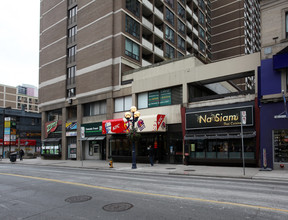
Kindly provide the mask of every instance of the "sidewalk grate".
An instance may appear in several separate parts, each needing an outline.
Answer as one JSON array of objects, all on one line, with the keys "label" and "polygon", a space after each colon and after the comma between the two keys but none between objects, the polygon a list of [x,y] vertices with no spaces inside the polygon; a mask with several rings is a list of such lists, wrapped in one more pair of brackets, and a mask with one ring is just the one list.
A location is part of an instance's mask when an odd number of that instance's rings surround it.
[{"label": "sidewalk grate", "polygon": [[103,210],[110,212],[119,212],[128,210],[133,207],[133,205],[129,203],[114,203],[106,205],[103,208]]}]

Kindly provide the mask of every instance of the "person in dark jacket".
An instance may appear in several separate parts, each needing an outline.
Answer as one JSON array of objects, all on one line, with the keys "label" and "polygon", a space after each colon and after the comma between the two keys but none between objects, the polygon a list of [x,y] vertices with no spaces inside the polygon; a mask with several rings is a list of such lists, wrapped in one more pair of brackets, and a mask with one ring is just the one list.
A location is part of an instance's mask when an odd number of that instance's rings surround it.
[{"label": "person in dark jacket", "polygon": [[154,164],[154,150],[150,144],[147,149],[148,150],[148,154],[151,166],[155,165]]},{"label": "person in dark jacket", "polygon": [[23,159],[22,157],[24,156],[24,152],[23,149],[20,149],[19,153],[20,161],[24,160]]}]

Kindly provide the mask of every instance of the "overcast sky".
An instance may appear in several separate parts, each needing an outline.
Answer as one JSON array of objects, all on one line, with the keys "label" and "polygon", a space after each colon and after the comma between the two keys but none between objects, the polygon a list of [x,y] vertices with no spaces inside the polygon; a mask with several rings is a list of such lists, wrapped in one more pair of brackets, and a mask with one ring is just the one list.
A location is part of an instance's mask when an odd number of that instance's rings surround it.
[{"label": "overcast sky", "polygon": [[40,0],[8,0],[6,1],[1,1],[0,26],[1,33],[0,36],[0,84],[15,86],[25,84],[29,84],[38,87],[39,53],[39,32]]}]

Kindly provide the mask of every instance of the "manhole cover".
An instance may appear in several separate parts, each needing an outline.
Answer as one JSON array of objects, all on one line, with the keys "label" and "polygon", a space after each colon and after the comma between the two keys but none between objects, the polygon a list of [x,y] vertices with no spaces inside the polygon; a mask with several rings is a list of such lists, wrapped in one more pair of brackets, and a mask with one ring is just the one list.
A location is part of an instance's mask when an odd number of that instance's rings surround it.
[{"label": "manhole cover", "polygon": [[128,203],[114,203],[106,205],[103,208],[103,210],[111,212],[118,212],[125,211],[133,207],[133,205]]},{"label": "manhole cover", "polygon": [[169,170],[175,169],[177,168],[165,168]]},{"label": "manhole cover", "polygon": [[67,202],[71,203],[75,203],[84,202],[92,199],[92,198],[91,196],[83,195],[81,196],[73,196],[66,199],[64,200]]},{"label": "manhole cover", "polygon": [[186,171],[194,171],[196,170],[190,169],[191,170],[187,169],[189,170],[183,170]]}]

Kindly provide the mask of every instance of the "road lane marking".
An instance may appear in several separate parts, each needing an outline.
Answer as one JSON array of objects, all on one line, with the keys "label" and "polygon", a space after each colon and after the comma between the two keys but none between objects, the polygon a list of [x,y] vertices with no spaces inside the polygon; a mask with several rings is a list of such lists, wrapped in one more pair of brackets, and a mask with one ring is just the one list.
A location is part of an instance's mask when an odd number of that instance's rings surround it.
[{"label": "road lane marking", "polygon": [[73,182],[65,181],[54,179],[39,177],[28,176],[24,175],[5,173],[0,173],[0,175],[12,176],[17,177],[32,179],[46,181],[59,183],[85,187],[90,188],[112,191],[121,192],[134,194],[145,195],[167,198],[179,199],[184,200],[203,202],[207,203],[220,204],[242,207],[258,209],[266,210],[283,212],[288,213],[288,209],[281,209],[269,207],[239,203],[229,202],[220,201],[205,199],[189,197],[176,196],[170,195],[160,194],[154,193],[140,192],[122,189],[113,188],[100,186],[96,186],[82,183]]}]

